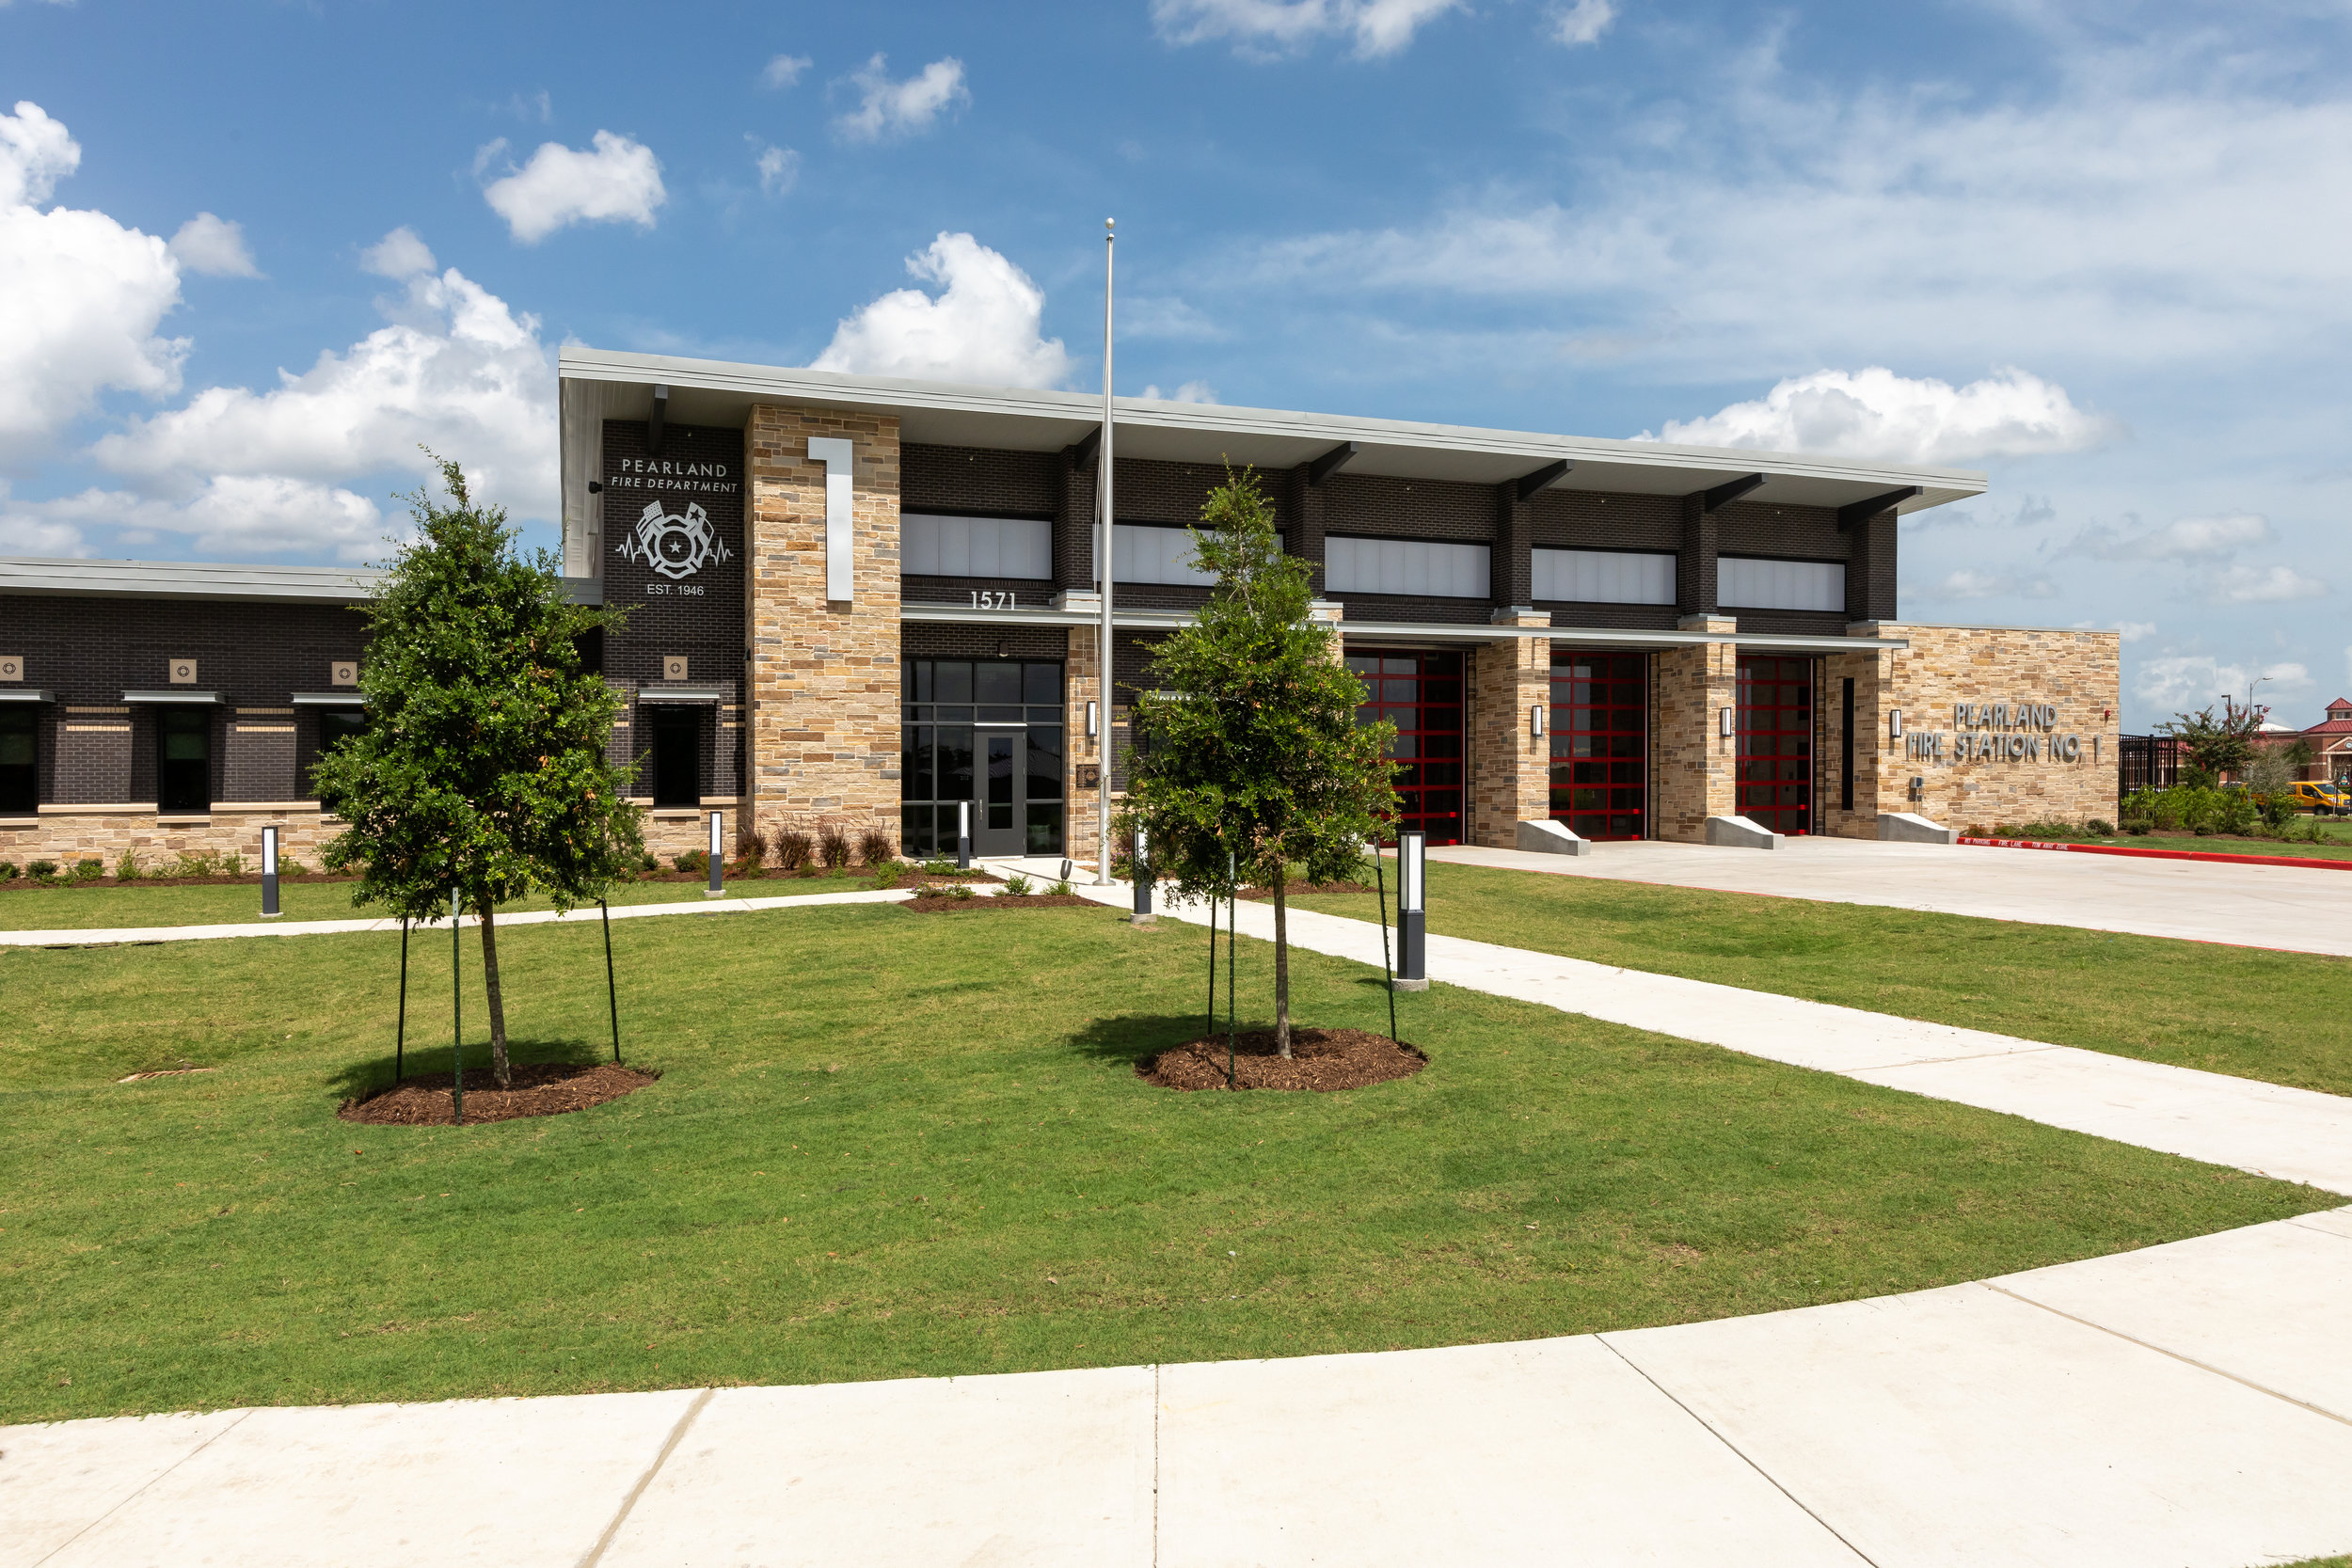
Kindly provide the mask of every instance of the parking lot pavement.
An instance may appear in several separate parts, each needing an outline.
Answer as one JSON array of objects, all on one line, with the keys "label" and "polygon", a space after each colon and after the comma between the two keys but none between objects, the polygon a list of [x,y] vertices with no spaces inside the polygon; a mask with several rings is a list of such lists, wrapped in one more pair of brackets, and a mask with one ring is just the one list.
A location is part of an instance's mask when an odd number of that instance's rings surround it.
[{"label": "parking lot pavement", "polygon": [[1567,856],[1471,847],[1432,847],[1431,860],[1565,875],[1893,908],[2339,956],[2352,956],[2352,871],[2133,858],[2103,855],[1807,837],[1784,839],[1773,851],[1651,841],[1595,844],[1586,855]]}]

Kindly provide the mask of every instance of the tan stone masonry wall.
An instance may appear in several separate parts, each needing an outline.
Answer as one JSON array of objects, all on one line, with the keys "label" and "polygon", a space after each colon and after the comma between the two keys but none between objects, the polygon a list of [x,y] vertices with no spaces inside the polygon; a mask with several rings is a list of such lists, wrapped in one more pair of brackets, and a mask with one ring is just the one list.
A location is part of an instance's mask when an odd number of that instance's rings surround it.
[{"label": "tan stone masonry wall", "polygon": [[[1831,831],[1852,836],[1876,836],[1876,812],[1913,811],[1962,831],[2047,820],[2116,819],[2121,639],[2116,632],[2063,629],[1953,627],[1870,622],[1853,627],[1855,635],[1906,639],[1907,649],[1830,657],[1825,662],[1832,685],[1847,673],[1856,676],[1856,812],[1827,820]],[[1889,736],[1888,709],[1901,708],[1907,736],[1943,736],[1943,758],[1914,754],[1911,741]],[[1953,711],[1956,704],[2007,705],[2010,714],[1983,714],[1963,727]],[[2004,753],[1996,757],[1961,755],[1967,736],[1992,736]],[[2078,740],[2075,758],[2054,757],[2052,741]],[[2018,709],[2054,708],[2048,722],[2025,718]],[[2006,755],[2011,736],[2026,740],[2024,758]],[[1907,785],[1914,776],[1923,780],[1923,799],[1913,802]]]},{"label": "tan stone masonry wall", "polygon": [[[775,404],[755,406],[746,428],[748,636],[751,645],[749,807],[762,829],[791,818],[834,817],[898,833],[900,813],[899,443],[897,419]],[[853,600],[836,604],[825,599],[825,468],[806,456],[808,437],[849,437],[854,444]]]},{"label": "tan stone masonry wall", "polygon": [[[1736,705],[1737,651],[1733,644],[1722,643],[1662,651],[1652,665],[1652,816],[1658,837],[1681,842],[1704,842],[1707,817],[1733,814],[1736,800],[1736,738],[1720,736],[1719,710]],[[1694,617],[1684,622],[1685,629],[1714,632],[1737,629],[1732,619]]]},{"label": "tan stone masonry wall", "polygon": [[[1474,845],[1516,848],[1518,822],[1543,819],[1549,816],[1549,736],[1532,734],[1531,710],[1541,705],[1549,714],[1550,642],[1542,639],[1516,638],[1476,645],[1469,661],[1470,736],[1467,837]],[[1537,611],[1497,623],[1518,626],[1549,626],[1550,615]]]},{"label": "tan stone masonry wall", "polygon": [[51,860],[66,867],[84,858],[100,858],[111,876],[123,851],[135,851],[149,871],[183,853],[237,853],[246,858],[248,870],[258,872],[263,826],[280,827],[280,857],[292,856],[315,870],[323,845],[343,830],[340,820],[325,817],[311,802],[241,802],[232,807],[218,804],[202,818],[159,821],[152,805],[47,807],[37,819],[0,820],[0,858],[23,866],[35,860]]}]

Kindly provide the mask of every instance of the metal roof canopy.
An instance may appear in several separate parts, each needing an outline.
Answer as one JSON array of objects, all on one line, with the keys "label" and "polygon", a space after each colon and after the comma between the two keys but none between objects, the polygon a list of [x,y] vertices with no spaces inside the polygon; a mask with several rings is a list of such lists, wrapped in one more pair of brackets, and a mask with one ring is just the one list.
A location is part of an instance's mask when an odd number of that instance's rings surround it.
[{"label": "metal roof canopy", "polygon": [[[1355,443],[1345,473],[1490,484],[1521,478],[1546,464],[1565,460],[1573,466],[1550,487],[1577,491],[1678,496],[1707,490],[1740,475],[1762,474],[1763,483],[1745,500],[1840,508],[1911,484],[1921,491],[1898,508],[1908,513],[1981,494],[1988,483],[1981,471],[1889,465],[1844,459],[1121,397],[1115,401],[1120,455],[1179,462],[1252,464],[1263,469],[1286,469]],[[674,422],[739,427],[755,403],[782,401],[897,416],[906,441],[957,447],[1059,451],[1101,429],[1100,401],[1089,394],[973,387],[571,347],[559,355],[564,518],[585,517],[586,486],[597,474],[602,419],[647,419],[656,385],[668,388],[667,419]]]},{"label": "metal roof canopy", "polygon": [[355,604],[371,597],[382,573],[366,568],[327,568],[187,562],[112,561],[44,558],[0,558],[0,594],[62,595],[121,594],[145,598],[188,600],[254,600],[308,599]]},{"label": "metal roof canopy", "polygon": [[[1797,652],[1850,652],[1907,648],[1907,639],[1854,636],[1810,636],[1782,633],[1713,633],[1578,627],[1541,627],[1454,623],[1339,622],[1327,623],[1348,645],[1424,645],[1431,642],[1478,643],[1517,639],[1544,639],[1554,642],[1595,647],[1665,648],[1721,644]],[[901,608],[902,622],[1007,626],[1090,626],[1100,625],[1099,614],[1083,610],[1017,610],[976,612],[960,607],[907,604]],[[1188,624],[1193,617],[1182,611],[1115,611],[1115,626],[1124,629],[1170,631]]]},{"label": "metal roof canopy", "polygon": [[366,706],[366,697],[356,690],[340,692],[294,692],[291,697],[291,705],[296,706],[342,707]]},{"label": "metal roof canopy", "polygon": [[0,702],[46,703],[54,701],[54,695],[51,690],[43,689],[14,687],[0,687]]},{"label": "metal roof canopy", "polygon": [[124,690],[120,701],[126,705],[222,705],[222,700],[216,691],[189,689]]}]

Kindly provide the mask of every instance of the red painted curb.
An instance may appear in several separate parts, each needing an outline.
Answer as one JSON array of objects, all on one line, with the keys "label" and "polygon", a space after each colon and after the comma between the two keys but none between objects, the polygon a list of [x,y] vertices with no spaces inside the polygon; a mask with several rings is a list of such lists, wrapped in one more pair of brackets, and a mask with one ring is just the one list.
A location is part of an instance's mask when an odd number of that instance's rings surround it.
[{"label": "red painted curb", "polygon": [[2301,868],[2316,867],[2352,870],[2352,859],[2253,855],[2072,843],[1990,838],[1961,835],[1956,841],[1962,845],[2094,853],[2140,858],[2159,858],[2242,864],[2284,866]]}]

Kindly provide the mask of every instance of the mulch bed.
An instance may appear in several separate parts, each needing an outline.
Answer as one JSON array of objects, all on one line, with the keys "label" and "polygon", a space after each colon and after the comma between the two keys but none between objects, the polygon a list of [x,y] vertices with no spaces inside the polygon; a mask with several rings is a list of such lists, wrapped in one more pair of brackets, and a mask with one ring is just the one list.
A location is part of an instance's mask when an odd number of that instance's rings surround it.
[{"label": "mulch bed", "polygon": [[[467,1124],[557,1115],[581,1110],[630,1094],[656,1082],[660,1073],[611,1063],[585,1067],[561,1064],[516,1065],[511,1070],[512,1089],[499,1090],[489,1069],[469,1069],[465,1075],[465,1112]],[[345,1101],[337,1112],[342,1120],[376,1125],[451,1125],[454,1121],[451,1073],[416,1075],[361,1099]]]},{"label": "mulch bed", "polygon": [[977,896],[967,899],[960,899],[946,895],[926,894],[899,903],[892,907],[915,912],[936,912],[997,909],[1024,909],[1071,907],[1100,907],[1093,900],[1075,895],[1041,895]]},{"label": "mulch bed", "polygon": [[[111,876],[91,879],[76,879],[61,875],[46,884],[37,883],[25,876],[0,884],[0,891],[17,891],[40,888],[87,887],[93,888],[212,886],[231,885],[259,887],[263,879],[259,873],[237,875],[214,875],[196,877],[142,876],[124,882]],[[353,876],[307,873],[299,876],[281,875],[281,886],[352,881],[358,879]]]},{"label": "mulch bed", "polygon": [[[1372,894],[1380,890],[1375,885],[1353,881],[1329,881],[1314,883],[1298,882],[1287,884],[1284,891],[1286,898],[1318,895]],[[1237,895],[1243,901],[1272,901],[1274,892],[1269,888],[1245,888]]]},{"label": "mulch bed", "polygon": [[[1261,1030],[1239,1034],[1234,1050],[1234,1088],[1328,1091],[1357,1088],[1410,1076],[1427,1066],[1427,1057],[1418,1049],[1385,1037],[1356,1029],[1293,1028],[1293,1058],[1278,1057],[1273,1031]],[[1137,1075],[1154,1085],[1182,1090],[1226,1089],[1229,1045],[1222,1035],[1189,1040],[1136,1064]]]}]

